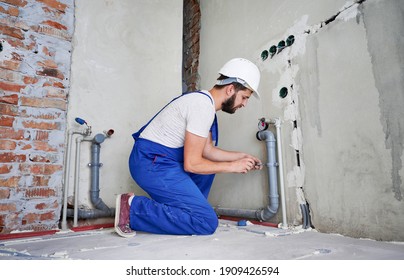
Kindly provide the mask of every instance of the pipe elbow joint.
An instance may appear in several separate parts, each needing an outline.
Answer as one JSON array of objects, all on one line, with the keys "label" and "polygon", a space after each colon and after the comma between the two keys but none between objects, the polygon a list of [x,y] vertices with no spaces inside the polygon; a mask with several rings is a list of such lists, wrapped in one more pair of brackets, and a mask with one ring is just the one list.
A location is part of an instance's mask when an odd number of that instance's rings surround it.
[{"label": "pipe elbow joint", "polygon": [[91,191],[91,201],[95,208],[106,212],[109,212],[111,208],[108,207],[99,196],[99,191]]},{"label": "pipe elbow joint", "polygon": [[99,144],[103,143],[106,137],[104,134],[98,133],[100,134],[96,134],[93,139],[93,143],[98,144]]},{"label": "pipe elbow joint", "polygon": [[277,213],[278,209],[278,205],[268,205],[266,208],[262,209],[259,213],[259,219],[263,221],[267,221],[273,217]]},{"label": "pipe elbow joint", "polygon": [[271,131],[267,130],[263,131],[258,131],[256,135],[257,139],[261,141],[267,141],[274,142],[276,141],[274,135]]}]

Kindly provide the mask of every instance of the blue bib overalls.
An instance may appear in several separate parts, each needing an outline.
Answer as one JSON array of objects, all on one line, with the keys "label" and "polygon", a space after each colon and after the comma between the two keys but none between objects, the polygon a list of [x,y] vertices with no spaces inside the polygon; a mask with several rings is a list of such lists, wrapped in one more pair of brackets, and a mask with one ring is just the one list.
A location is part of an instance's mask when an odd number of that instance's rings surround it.
[{"label": "blue bib overalls", "polygon": [[[137,132],[132,135],[135,141],[129,160],[129,166],[132,177],[141,188],[149,194],[150,198],[142,196],[135,196],[132,201],[130,212],[130,225],[133,230],[164,234],[193,235],[204,235],[214,233],[218,225],[218,219],[216,214],[207,199],[215,174],[205,175],[189,173],[183,170],[184,147],[172,148],[138,137],[147,126],[168,104],[159,111],[152,119]],[[218,135],[217,120],[216,115],[211,128],[212,138],[217,143]],[[210,96],[202,92],[193,92],[193,94],[203,94],[210,98]],[[181,96],[172,100],[169,104]]]}]

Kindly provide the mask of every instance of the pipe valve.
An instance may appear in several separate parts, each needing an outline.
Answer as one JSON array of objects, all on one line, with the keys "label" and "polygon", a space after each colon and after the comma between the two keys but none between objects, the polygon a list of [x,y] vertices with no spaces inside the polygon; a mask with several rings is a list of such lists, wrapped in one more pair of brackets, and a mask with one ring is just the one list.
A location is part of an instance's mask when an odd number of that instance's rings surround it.
[{"label": "pipe valve", "polygon": [[259,131],[263,131],[267,129],[268,129],[269,125],[269,123],[270,122],[266,121],[267,120],[263,117],[259,119],[258,128]]},{"label": "pipe valve", "polygon": [[86,124],[87,126],[87,122],[85,120],[78,117],[76,117],[75,120],[77,123],[81,125]]},{"label": "pipe valve", "polygon": [[83,125],[83,124],[86,125],[85,135],[89,136],[89,134],[90,136],[92,132],[91,131],[91,126],[89,126],[85,120],[78,117],[76,117],[75,120],[78,124]]}]

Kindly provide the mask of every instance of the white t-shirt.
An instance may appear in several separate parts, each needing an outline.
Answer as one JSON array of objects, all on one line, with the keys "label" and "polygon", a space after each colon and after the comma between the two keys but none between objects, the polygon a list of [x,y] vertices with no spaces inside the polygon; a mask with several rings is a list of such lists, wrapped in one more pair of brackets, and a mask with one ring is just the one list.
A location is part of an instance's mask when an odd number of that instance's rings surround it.
[{"label": "white t-shirt", "polygon": [[139,138],[144,138],[171,148],[178,148],[184,146],[185,134],[185,130],[201,137],[207,138],[215,116],[215,107],[213,99],[208,91],[202,91],[209,96],[197,92],[193,93],[189,93],[177,99],[172,102],[154,118],[141,134]]}]

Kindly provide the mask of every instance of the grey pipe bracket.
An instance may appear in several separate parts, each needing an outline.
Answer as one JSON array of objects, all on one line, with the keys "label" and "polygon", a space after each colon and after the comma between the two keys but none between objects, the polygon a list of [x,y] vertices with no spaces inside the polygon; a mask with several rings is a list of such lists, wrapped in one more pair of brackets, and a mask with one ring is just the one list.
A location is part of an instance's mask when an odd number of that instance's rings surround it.
[{"label": "grey pipe bracket", "polygon": [[96,164],[88,163],[88,167],[91,167],[95,166],[102,167],[103,165],[103,163]]}]

